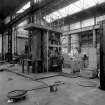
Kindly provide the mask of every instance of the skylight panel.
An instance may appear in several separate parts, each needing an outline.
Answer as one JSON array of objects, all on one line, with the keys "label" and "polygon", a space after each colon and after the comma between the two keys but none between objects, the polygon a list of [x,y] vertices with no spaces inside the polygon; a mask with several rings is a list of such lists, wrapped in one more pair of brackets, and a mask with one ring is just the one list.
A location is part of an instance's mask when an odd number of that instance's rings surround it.
[{"label": "skylight panel", "polygon": [[79,0],[69,5],[54,12],[44,17],[45,18],[47,22],[52,22],[56,20],[67,16],[67,15],[71,15],[79,12],[85,9],[91,8],[92,7],[98,4],[100,4],[104,2],[105,2],[105,0]]},{"label": "skylight panel", "polygon": [[51,19],[50,15],[46,16],[44,18],[48,23],[52,22]]},{"label": "skylight panel", "polygon": [[69,7],[68,5],[69,13],[68,14],[70,15],[78,12],[82,10],[82,9],[73,4],[72,3]]},{"label": "skylight panel", "polygon": [[23,26],[27,25],[28,21],[26,20],[25,20],[19,24],[18,23],[18,27],[25,27]]},{"label": "skylight panel", "polygon": [[11,20],[9,15],[8,17],[6,17],[4,21],[5,23],[6,24],[10,22]]},{"label": "skylight panel", "polygon": [[74,5],[81,9],[83,8],[83,5],[82,5],[80,0],[78,0],[78,1],[73,3],[73,5]]},{"label": "skylight panel", "polygon": [[54,20],[58,18],[59,17],[59,13],[58,12],[54,12],[52,15],[52,17]]},{"label": "skylight panel", "polygon": [[39,3],[43,0],[34,0],[34,3]]},{"label": "skylight panel", "polygon": [[30,2],[28,2],[28,3],[24,5],[21,9],[16,12],[18,13],[22,13],[29,8],[30,8]]},{"label": "skylight panel", "polygon": [[92,7],[96,5],[96,2],[93,0],[81,0],[82,3],[83,1],[83,5],[84,9],[86,9]]},{"label": "skylight panel", "polygon": [[59,12],[62,16],[63,17],[67,16],[68,14],[67,8],[62,8],[64,9],[59,10]]},{"label": "skylight panel", "polygon": [[101,3],[105,2],[105,0],[97,0],[97,1],[100,5]]}]

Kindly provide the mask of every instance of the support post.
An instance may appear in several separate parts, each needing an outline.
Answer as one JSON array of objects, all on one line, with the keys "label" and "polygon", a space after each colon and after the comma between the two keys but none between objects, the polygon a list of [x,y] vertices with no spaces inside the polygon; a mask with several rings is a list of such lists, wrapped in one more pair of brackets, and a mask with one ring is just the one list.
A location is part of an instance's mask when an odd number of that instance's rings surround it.
[{"label": "support post", "polygon": [[96,31],[97,30],[93,29],[93,47],[96,48]]},{"label": "support post", "polygon": [[[34,0],[31,0],[31,5],[29,17],[29,23],[34,23],[34,13],[30,12],[33,11],[34,5]],[[28,43],[28,58],[29,58],[31,51],[31,44],[32,32],[33,31],[29,30],[29,34]]]},{"label": "support post", "polygon": [[12,27],[11,27],[9,28],[8,29],[8,61],[12,61]]},{"label": "support post", "polygon": [[15,25],[14,32],[14,54],[18,55],[17,54],[17,27]]},{"label": "support post", "polygon": [[4,33],[2,33],[2,60],[4,60]]},{"label": "support post", "polygon": [[24,73],[24,59],[22,59],[22,73]]},{"label": "support post", "polygon": [[100,35],[100,89],[105,90],[105,22],[102,22],[101,26]]},{"label": "support post", "polygon": [[71,35],[69,35],[68,47],[68,52],[71,53]]},{"label": "support post", "polygon": [[48,68],[49,68],[48,65],[49,67],[48,61],[49,57],[48,59],[48,55],[49,43],[48,45],[49,39],[49,31],[47,31],[47,73],[49,71]]}]

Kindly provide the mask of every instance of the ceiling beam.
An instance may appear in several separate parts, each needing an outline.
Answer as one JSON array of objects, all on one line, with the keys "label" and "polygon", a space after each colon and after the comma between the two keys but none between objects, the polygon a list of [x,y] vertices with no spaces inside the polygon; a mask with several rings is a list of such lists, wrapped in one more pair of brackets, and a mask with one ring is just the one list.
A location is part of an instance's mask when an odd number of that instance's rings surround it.
[{"label": "ceiling beam", "polygon": [[[68,24],[70,24],[80,21],[91,18],[92,17],[96,17],[102,15],[104,15],[105,13],[105,3],[101,3],[103,4],[97,5],[95,6],[85,10],[83,10],[79,12],[72,15],[68,15],[68,16],[64,18],[64,20],[65,25]],[[55,23],[56,24],[58,20],[57,20],[52,23]],[[62,20],[63,18],[59,19]]]},{"label": "ceiling beam", "polygon": [[[14,24],[18,21],[25,17],[26,16],[30,14],[30,12],[35,12],[39,10],[40,9],[41,10],[45,10],[46,7],[48,8],[50,7],[51,8],[52,5],[52,9],[55,4],[56,7],[53,11],[57,9],[59,8],[57,7],[61,8],[64,4],[64,1],[66,0],[43,0],[42,3],[38,4],[35,4],[34,9],[33,7],[33,11],[30,11],[30,8],[26,10],[26,11],[19,15],[17,17],[7,24],[9,26]],[[78,0],[69,0],[67,1],[72,1],[73,2]],[[50,11],[46,13],[52,12]],[[56,6],[59,5],[61,6]],[[51,9],[49,9],[47,9],[49,10]],[[40,7],[39,8],[39,6],[40,6]],[[47,11],[45,11],[45,12],[46,12]]]}]

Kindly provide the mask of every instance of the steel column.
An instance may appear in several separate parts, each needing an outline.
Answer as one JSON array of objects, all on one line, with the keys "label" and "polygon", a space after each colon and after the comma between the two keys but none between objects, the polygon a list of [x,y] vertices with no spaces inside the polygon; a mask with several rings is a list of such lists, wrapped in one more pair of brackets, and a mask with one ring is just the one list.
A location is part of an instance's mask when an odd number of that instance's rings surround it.
[{"label": "steel column", "polygon": [[49,31],[47,31],[47,72],[49,72],[49,67],[48,69],[49,64],[48,66],[49,63],[48,58],[49,60],[48,54],[49,44],[48,40],[49,42]]},{"label": "steel column", "polygon": [[105,22],[102,22],[101,26],[100,35],[100,89],[105,90]]},{"label": "steel column", "polygon": [[3,44],[4,40],[4,33],[2,33],[2,60],[4,60],[4,42]]},{"label": "steel column", "polygon": [[8,61],[11,61],[12,59],[12,27],[8,28]]},{"label": "steel column", "polygon": [[[34,23],[34,13],[30,11],[33,11],[34,5],[34,0],[31,0],[31,6],[30,10],[29,19],[28,23]],[[30,29],[28,33],[29,33],[29,34],[28,38],[29,36],[28,41],[28,48],[29,46],[28,53],[28,58],[30,56],[31,50],[31,43],[32,35],[32,31]]]},{"label": "steel column", "polygon": [[96,48],[96,31],[97,30],[93,29],[93,47]]},{"label": "steel column", "polygon": [[68,52],[71,53],[71,35],[69,35],[68,42]]}]

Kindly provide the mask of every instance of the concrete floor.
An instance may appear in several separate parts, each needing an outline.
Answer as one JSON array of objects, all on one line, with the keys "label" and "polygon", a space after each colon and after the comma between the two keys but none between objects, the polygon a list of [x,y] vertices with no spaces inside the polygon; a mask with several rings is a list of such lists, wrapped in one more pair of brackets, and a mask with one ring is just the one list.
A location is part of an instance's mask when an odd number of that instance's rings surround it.
[{"label": "concrete floor", "polygon": [[98,89],[99,81],[100,80],[94,79],[90,81],[93,81],[98,84],[97,85],[96,87],[83,87],[78,85],[77,83],[81,80],[86,80],[88,79],[80,78],[68,78],[61,76],[54,77],[45,79],[40,80],[50,85],[56,81],[64,81],[65,83],[65,84],[58,87],[58,92],[54,93],[50,93],[49,88],[41,89],[42,90],[32,91],[28,92],[26,100],[21,101],[16,103],[8,103],[7,93],[12,90],[17,89],[28,89],[42,85],[44,85],[43,84],[36,81],[33,81],[17,75],[9,72],[3,71],[5,72],[0,72],[0,105],[35,105],[105,105],[105,92]]}]

